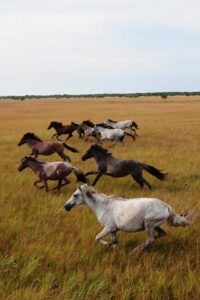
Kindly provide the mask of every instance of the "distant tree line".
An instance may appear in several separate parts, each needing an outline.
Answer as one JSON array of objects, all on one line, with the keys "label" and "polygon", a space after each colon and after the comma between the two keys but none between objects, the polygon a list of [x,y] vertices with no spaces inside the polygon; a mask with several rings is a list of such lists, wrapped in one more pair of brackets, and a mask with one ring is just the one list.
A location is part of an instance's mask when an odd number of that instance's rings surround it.
[{"label": "distant tree line", "polygon": [[58,99],[67,98],[95,98],[114,97],[120,97],[135,98],[143,96],[149,97],[152,96],[159,96],[165,99],[169,96],[175,96],[179,95],[184,96],[191,96],[200,95],[200,92],[158,92],[152,93],[148,92],[150,93],[113,93],[93,94],[78,94],[74,95],[72,94],[68,94],[42,95],[28,95],[16,96],[12,95],[8,96],[0,96],[0,99],[4,99],[23,100],[29,99],[48,98],[54,98]]}]

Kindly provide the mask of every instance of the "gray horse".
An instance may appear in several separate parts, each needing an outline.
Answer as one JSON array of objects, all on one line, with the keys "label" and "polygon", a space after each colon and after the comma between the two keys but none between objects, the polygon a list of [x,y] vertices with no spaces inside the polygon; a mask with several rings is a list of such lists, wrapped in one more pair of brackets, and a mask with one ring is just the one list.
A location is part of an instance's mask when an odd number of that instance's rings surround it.
[{"label": "gray horse", "polygon": [[143,169],[148,172],[155,177],[160,180],[164,180],[167,174],[161,172],[161,171],[154,167],[138,161],[130,160],[123,160],[114,158],[110,152],[99,145],[92,145],[88,150],[82,157],[83,161],[93,157],[96,162],[98,167],[97,171],[91,171],[85,174],[85,176],[92,175],[96,174],[97,175],[93,183],[94,186],[100,178],[104,175],[115,177],[123,177],[129,175],[133,176],[132,177],[140,186],[142,189],[146,184],[151,190],[151,187],[147,180],[142,176]]},{"label": "gray horse", "polygon": [[[46,162],[40,161],[30,156],[25,156],[21,161],[21,163],[18,169],[20,172],[26,168],[31,168],[32,170],[39,178],[38,180],[34,182],[34,186],[38,188],[43,188],[44,186],[47,193],[49,190],[47,183],[48,180],[58,181],[58,185],[53,189],[58,189],[59,191],[61,187],[71,182],[66,178],[66,177],[73,172],[76,176],[78,182],[79,181],[86,183],[87,181],[86,177],[84,175],[79,169],[67,162]],[[42,181],[44,185],[43,185],[39,187],[37,183],[41,183]],[[63,185],[62,181],[64,181]]]}]

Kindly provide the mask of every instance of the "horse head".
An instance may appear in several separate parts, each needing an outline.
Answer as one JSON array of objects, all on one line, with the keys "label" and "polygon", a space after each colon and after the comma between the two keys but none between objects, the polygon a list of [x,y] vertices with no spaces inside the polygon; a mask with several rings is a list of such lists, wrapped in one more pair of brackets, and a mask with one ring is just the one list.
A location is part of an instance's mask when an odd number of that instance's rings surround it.
[{"label": "horse head", "polygon": [[69,200],[67,200],[64,206],[64,209],[68,211],[70,211],[73,207],[78,206],[84,203],[85,203],[85,198],[88,197],[91,199],[93,193],[96,193],[94,189],[90,186],[87,184],[85,184],[78,188],[72,195]]},{"label": "horse head", "polygon": [[18,146],[20,146],[26,143],[27,143],[27,141],[31,139],[32,140],[39,141],[43,141],[33,133],[29,132],[25,134],[24,135],[21,139],[18,144]]},{"label": "horse head", "polygon": [[49,130],[49,129],[53,128],[57,128],[62,126],[64,125],[60,122],[55,121],[51,121],[47,129]]}]

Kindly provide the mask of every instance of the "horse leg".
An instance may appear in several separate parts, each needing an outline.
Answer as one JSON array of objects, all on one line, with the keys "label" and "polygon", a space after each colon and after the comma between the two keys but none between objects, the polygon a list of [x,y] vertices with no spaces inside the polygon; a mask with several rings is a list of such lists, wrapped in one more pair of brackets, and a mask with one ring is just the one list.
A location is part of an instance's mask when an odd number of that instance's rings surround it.
[{"label": "horse leg", "polygon": [[62,185],[62,179],[58,179],[58,183],[57,186],[52,189],[53,190],[57,190],[55,189],[59,190],[60,190],[60,189]]},{"label": "horse leg", "polygon": [[66,182],[62,184],[61,183],[59,189],[64,186],[70,183],[70,180],[66,178],[62,178],[61,181],[64,180]]},{"label": "horse leg", "polygon": [[89,171],[91,172],[86,172],[88,173],[84,174],[85,176],[94,175],[98,173],[98,171]]},{"label": "horse leg", "polygon": [[[139,250],[143,250],[142,251],[146,249],[157,239],[165,236],[166,234],[166,232],[158,226],[161,224],[167,219],[164,218],[156,218],[158,219],[145,220],[145,222],[144,222],[146,233],[147,231],[148,238],[144,244],[142,244],[132,250],[131,254],[133,254]],[[153,233],[154,230],[158,233],[155,237]]]},{"label": "horse leg", "polygon": [[142,189],[144,186],[143,180],[134,174],[131,174],[132,178],[139,184]]},{"label": "horse leg", "polygon": [[166,232],[161,228],[158,226],[157,225],[154,229],[157,233],[157,235],[153,238],[157,239],[161,238],[165,236],[166,236]]},{"label": "horse leg", "polygon": [[[70,183],[70,181],[66,178],[61,178],[63,179],[59,179],[58,182],[57,186],[52,189],[52,190],[56,190],[56,189],[60,190],[61,188],[62,187]],[[66,182],[62,184],[62,181],[64,181]]]},{"label": "horse leg", "polygon": [[72,137],[73,137],[73,134],[71,133],[69,133],[67,138],[64,140],[66,141]]},{"label": "horse leg", "polygon": [[104,245],[110,244],[109,243],[109,242],[102,239],[102,237],[107,235],[112,232],[111,228],[107,227],[103,227],[105,228],[95,237],[95,241]]},{"label": "horse leg", "polygon": [[60,134],[59,136],[57,133],[56,139],[59,141],[63,141],[60,139],[59,138]]},{"label": "horse leg", "polygon": [[51,139],[53,140],[55,136],[59,135],[56,133],[55,135],[54,133]]},{"label": "horse leg", "polygon": [[34,153],[36,160],[38,156],[39,155],[39,151],[37,150],[36,149]]},{"label": "horse leg", "polygon": [[64,161],[68,161],[71,162],[71,159],[68,157],[70,156],[68,156],[63,152],[57,152],[57,153]]},{"label": "horse leg", "polygon": [[142,252],[148,248],[150,244],[151,245],[154,241],[155,239],[153,233],[154,227],[152,226],[145,226],[145,227],[148,237],[145,243],[142,244],[136,247],[132,250],[130,254],[131,254],[131,255],[136,253],[138,252]]},{"label": "horse leg", "polygon": [[34,186],[39,189],[45,188],[44,187],[44,185],[40,186],[41,187],[37,186],[37,184],[42,182],[41,178],[40,180],[39,178],[38,180],[34,182]]},{"label": "horse leg", "polygon": [[117,141],[115,138],[114,142],[110,147],[110,148],[116,145]]},{"label": "horse leg", "polygon": [[111,233],[111,241],[109,243],[109,247],[113,246],[111,247],[115,248],[115,247],[118,242],[118,240],[116,236],[116,231],[115,231]]},{"label": "horse leg", "polygon": [[151,191],[152,188],[148,181],[142,177],[143,181],[143,182],[147,187],[148,185],[148,187]]},{"label": "horse leg", "polygon": [[140,170],[138,170],[140,171],[135,174],[131,174],[135,181],[139,184],[142,189],[144,186],[145,185],[149,187],[150,190],[151,188],[151,186],[146,179],[144,179],[142,175],[142,171]]},{"label": "horse leg", "polygon": [[125,134],[123,137],[119,138],[119,142],[123,145],[124,145],[124,141],[123,141],[125,136]]},{"label": "horse leg", "polygon": [[95,185],[100,178],[104,175],[103,172],[98,172],[98,173],[92,185],[93,187]]},{"label": "horse leg", "polygon": [[47,180],[43,180],[45,189],[46,193],[47,192],[49,191],[48,187]]}]

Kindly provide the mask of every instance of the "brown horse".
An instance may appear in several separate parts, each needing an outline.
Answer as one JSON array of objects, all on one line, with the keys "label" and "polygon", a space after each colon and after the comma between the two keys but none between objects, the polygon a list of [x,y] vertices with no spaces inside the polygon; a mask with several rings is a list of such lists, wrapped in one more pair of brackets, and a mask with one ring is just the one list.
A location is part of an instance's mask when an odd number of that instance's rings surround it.
[{"label": "brown horse", "polygon": [[146,184],[151,190],[151,187],[147,180],[142,176],[143,169],[148,172],[155,177],[160,180],[164,180],[167,174],[162,173],[162,172],[154,167],[138,161],[130,160],[123,160],[114,158],[110,152],[99,145],[92,145],[88,150],[82,157],[83,161],[93,157],[98,165],[97,171],[91,171],[85,174],[85,176],[96,174],[97,175],[93,183],[94,186],[100,178],[104,175],[115,177],[123,177],[129,175],[133,176],[132,177],[140,186],[142,189]]},{"label": "brown horse", "polygon": [[94,124],[89,120],[85,120],[87,121],[83,121],[80,125],[80,127],[83,132],[83,133],[85,140],[87,140],[89,136],[90,137],[93,136],[94,128],[95,124]]},{"label": "brown horse", "polygon": [[[47,193],[49,190],[47,182],[48,180],[57,181],[58,181],[58,185],[54,188],[60,190],[61,187],[71,182],[66,178],[66,177],[73,172],[76,176],[77,180],[82,182],[87,183],[87,180],[83,173],[77,168],[69,163],[65,162],[46,162],[40,161],[30,156],[25,156],[21,161],[21,163],[18,169],[20,172],[26,168],[31,168],[32,170],[39,178],[38,180],[34,182],[34,186],[40,189],[44,187]],[[39,187],[37,183],[41,183],[42,181],[44,185],[43,185]],[[63,185],[62,181],[64,181]]]},{"label": "brown horse", "polygon": [[[52,137],[52,140],[55,136],[56,138],[56,139],[60,141],[59,136],[64,135],[64,134],[68,135],[65,140],[65,141],[72,137],[73,135],[72,133],[78,129],[80,125],[73,122],[70,123],[72,124],[67,125],[63,125],[61,122],[51,121],[47,129],[50,130],[48,129],[54,128],[56,132]],[[80,133],[78,132],[79,133],[79,137],[80,137]]]},{"label": "brown horse", "polygon": [[33,133],[27,132],[29,133],[24,134],[24,135],[18,144],[18,146],[20,146],[26,143],[27,143],[30,148],[32,151],[31,155],[35,155],[35,157],[36,159],[38,155],[46,155],[46,156],[56,153],[65,161],[67,161],[65,160],[71,161],[69,157],[64,153],[64,150],[65,148],[72,152],[76,153],[80,152],[76,150],[76,149],[69,146],[64,142],[45,142],[43,141]]}]

